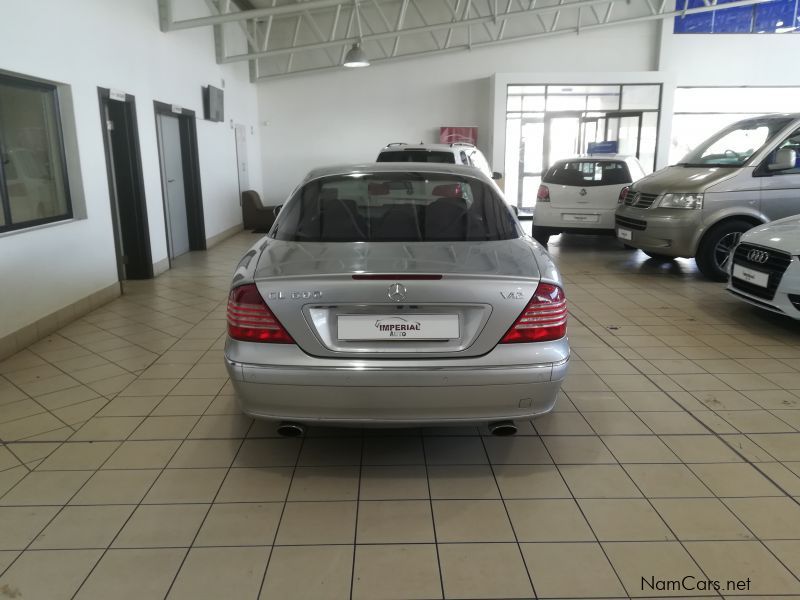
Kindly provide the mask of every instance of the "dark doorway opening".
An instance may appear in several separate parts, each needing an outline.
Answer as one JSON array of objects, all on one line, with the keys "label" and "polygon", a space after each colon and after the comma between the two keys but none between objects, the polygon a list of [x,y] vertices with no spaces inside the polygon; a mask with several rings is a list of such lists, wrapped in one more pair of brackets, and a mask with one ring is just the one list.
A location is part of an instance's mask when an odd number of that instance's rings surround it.
[{"label": "dark doorway opening", "polygon": [[206,250],[206,243],[198,151],[195,112],[162,102],[154,101],[158,140],[168,252],[170,261],[188,251]]},{"label": "dark doorway opening", "polygon": [[112,95],[109,89],[98,88],[101,123],[103,134],[117,265],[119,280],[153,278],[153,268],[143,180],[139,139],[134,96],[116,92]]}]

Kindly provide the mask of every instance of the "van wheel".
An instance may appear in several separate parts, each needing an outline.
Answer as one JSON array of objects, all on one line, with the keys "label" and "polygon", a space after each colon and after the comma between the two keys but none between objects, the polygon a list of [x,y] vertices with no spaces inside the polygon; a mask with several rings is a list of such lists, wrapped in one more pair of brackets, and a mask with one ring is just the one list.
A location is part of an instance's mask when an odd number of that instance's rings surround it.
[{"label": "van wheel", "polygon": [[641,250],[652,259],[664,262],[670,261],[674,260],[675,257],[657,253],[645,250]]},{"label": "van wheel", "polygon": [[535,226],[535,224],[532,228],[532,237],[543,246],[547,246],[549,241],[550,236],[553,235],[552,229],[547,227]]},{"label": "van wheel", "polygon": [[725,282],[728,277],[728,269],[731,252],[738,243],[742,234],[754,226],[752,222],[741,219],[734,219],[722,223],[714,227],[704,235],[699,245],[695,259],[699,270],[706,277],[714,281]]}]

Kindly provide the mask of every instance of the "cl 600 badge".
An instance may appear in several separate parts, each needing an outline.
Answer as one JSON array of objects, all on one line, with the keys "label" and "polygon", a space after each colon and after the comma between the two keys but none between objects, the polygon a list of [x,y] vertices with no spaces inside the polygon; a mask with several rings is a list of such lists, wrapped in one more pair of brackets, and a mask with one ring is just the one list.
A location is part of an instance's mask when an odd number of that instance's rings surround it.
[{"label": "cl 600 badge", "polygon": [[322,291],[292,291],[288,292],[279,291],[275,292],[269,292],[268,298],[271,300],[294,299],[292,300],[301,299],[319,299],[322,295]]}]

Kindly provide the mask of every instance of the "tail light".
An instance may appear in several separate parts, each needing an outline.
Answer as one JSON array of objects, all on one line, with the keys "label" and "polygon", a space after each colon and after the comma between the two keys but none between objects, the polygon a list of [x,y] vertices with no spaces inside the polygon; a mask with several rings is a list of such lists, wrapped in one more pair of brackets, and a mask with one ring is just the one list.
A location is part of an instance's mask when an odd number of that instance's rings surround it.
[{"label": "tail light", "polygon": [[499,343],[511,343],[542,342],[556,340],[566,336],[567,312],[566,300],[563,290],[558,286],[547,283],[540,283],[529,303]]},{"label": "tail light", "polygon": [[235,340],[269,343],[295,343],[292,338],[270,310],[260,294],[255,284],[247,284],[234,288],[229,294],[227,310],[228,335]]},{"label": "tail light", "polygon": [[550,202],[550,197],[549,188],[544,185],[540,185],[537,192],[537,202]]},{"label": "tail light", "polygon": [[630,186],[624,186],[620,191],[618,198],[618,204],[623,204],[630,190]]}]

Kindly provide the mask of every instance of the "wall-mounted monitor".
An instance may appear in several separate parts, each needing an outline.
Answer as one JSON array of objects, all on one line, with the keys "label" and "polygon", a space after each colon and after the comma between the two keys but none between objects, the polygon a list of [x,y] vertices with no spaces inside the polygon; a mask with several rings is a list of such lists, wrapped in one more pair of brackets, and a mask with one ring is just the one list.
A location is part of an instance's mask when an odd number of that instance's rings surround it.
[{"label": "wall-mounted monitor", "polygon": [[203,95],[204,117],[207,120],[218,122],[224,121],[224,93],[222,89],[210,85],[203,87]]}]

